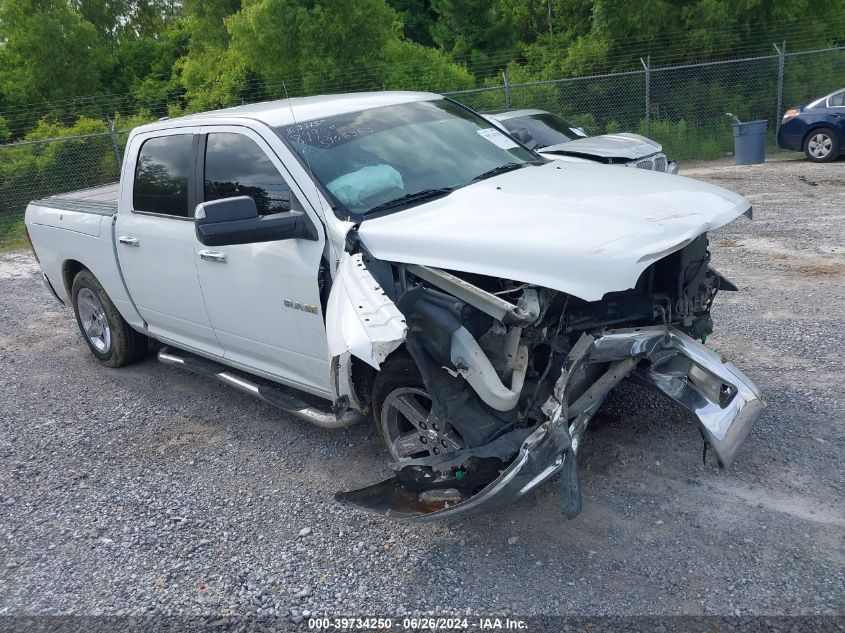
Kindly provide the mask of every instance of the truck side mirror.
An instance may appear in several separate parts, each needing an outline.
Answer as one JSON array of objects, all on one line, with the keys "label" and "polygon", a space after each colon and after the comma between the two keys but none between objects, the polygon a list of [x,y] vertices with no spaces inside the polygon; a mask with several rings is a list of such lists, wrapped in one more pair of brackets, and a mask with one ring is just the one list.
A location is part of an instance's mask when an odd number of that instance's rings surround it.
[{"label": "truck side mirror", "polygon": [[317,233],[313,225],[305,213],[301,211],[293,211],[259,216],[255,202],[250,196],[239,196],[201,203],[195,209],[195,223],[197,239],[205,246],[220,246],[266,242],[290,239],[317,240]]},{"label": "truck side mirror", "polygon": [[217,223],[242,220],[257,219],[259,216],[254,199],[248,196],[239,196],[226,198],[205,202],[197,205],[194,216],[198,223]]}]

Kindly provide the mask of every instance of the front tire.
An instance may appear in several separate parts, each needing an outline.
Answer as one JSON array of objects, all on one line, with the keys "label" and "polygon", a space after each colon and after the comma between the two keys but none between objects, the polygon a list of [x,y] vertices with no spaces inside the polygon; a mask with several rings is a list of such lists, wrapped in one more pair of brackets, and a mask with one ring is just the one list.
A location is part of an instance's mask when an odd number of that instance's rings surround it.
[{"label": "front tire", "polygon": [[839,156],[839,142],[837,134],[831,128],[818,128],[811,131],[805,140],[804,145],[805,155],[810,161],[820,163],[833,161]]},{"label": "front tire", "polygon": [[76,320],[83,338],[96,358],[108,367],[121,367],[134,362],[145,355],[147,344],[147,337],[131,328],[119,313],[94,275],[89,270],[82,270],[75,277],[72,284],[71,295]]},{"label": "front tire", "polygon": [[385,446],[392,459],[399,462],[416,458],[434,456],[463,448],[463,440],[448,423],[443,423],[432,416],[432,404],[416,365],[411,357],[401,353],[388,359],[375,377],[372,394],[372,408],[374,421]]}]

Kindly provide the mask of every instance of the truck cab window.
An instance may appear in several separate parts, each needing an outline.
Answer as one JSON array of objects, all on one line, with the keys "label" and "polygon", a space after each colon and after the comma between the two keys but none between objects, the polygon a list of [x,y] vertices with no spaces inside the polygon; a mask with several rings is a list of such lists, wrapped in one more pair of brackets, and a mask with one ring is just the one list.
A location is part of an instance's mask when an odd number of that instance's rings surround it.
[{"label": "truck cab window", "polygon": [[133,192],[133,206],[135,210],[160,214],[184,217],[189,217],[188,204],[188,175],[191,163],[193,134],[178,134],[149,139],[143,143],[137,160]]},{"label": "truck cab window", "polygon": [[205,158],[204,191],[205,201],[238,196],[251,196],[255,201],[259,214],[263,215],[291,211],[291,191],[289,186],[263,150],[256,143],[246,136],[235,133],[210,133],[207,138]]}]

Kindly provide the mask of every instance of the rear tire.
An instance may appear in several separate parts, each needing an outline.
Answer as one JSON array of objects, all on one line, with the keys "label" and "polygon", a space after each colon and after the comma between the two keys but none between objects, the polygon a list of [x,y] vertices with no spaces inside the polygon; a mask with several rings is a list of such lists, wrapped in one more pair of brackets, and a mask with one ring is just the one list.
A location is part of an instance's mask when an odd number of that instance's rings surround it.
[{"label": "rear tire", "polygon": [[834,130],[824,127],[812,130],[805,139],[804,144],[805,155],[810,161],[819,163],[826,162],[830,162],[838,158],[840,149],[838,137]]},{"label": "rear tire", "polygon": [[147,337],[131,328],[119,313],[94,275],[89,270],[82,270],[74,278],[71,290],[71,296],[76,320],[83,338],[96,358],[108,367],[121,367],[137,361],[144,356],[147,348]]}]

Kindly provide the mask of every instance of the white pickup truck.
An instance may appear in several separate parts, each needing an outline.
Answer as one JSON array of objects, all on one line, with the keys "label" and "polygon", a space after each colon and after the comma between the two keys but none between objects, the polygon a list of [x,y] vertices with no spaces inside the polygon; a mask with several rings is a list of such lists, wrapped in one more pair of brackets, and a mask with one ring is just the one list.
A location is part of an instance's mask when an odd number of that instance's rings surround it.
[{"label": "white pickup truck", "polygon": [[562,472],[561,510],[570,518],[581,510],[577,456],[588,422],[610,390],[626,377],[650,384],[691,411],[722,466],[729,465],[765,405],[756,385],[703,343],[713,327],[709,311],[718,290],[737,290],[711,267],[706,233],[751,212],[748,201],[726,190],[686,178],[641,170],[610,170],[599,165],[548,161],[494,128],[481,116],[446,98],[430,93],[379,92],[306,98],[244,106],[153,123],[133,130],[127,142],[120,184],[33,201],[26,211],[26,227],[46,283],[59,300],[73,307],[82,336],[93,354],[110,368],[142,359],[151,340],[158,342],[160,361],[220,380],[320,426],[340,428],[371,415],[384,441],[396,476],[363,489],[337,493],[338,501],[403,520],[425,520],[458,515],[517,499],[557,472]]}]

